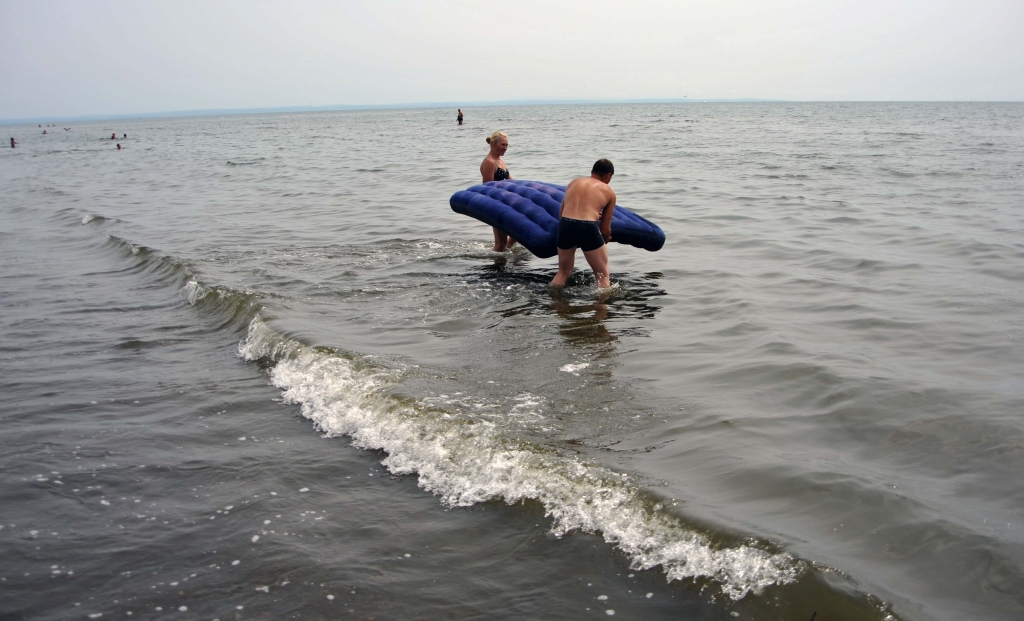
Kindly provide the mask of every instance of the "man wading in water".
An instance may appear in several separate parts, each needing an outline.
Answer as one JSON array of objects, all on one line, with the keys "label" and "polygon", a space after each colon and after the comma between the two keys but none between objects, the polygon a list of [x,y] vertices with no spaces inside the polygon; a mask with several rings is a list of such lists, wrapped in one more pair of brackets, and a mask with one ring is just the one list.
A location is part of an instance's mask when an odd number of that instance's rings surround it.
[{"label": "man wading in water", "polygon": [[591,176],[573,179],[567,186],[560,209],[556,243],[558,250],[559,268],[550,285],[560,287],[564,285],[572,273],[577,246],[581,249],[597,280],[598,288],[611,287],[606,242],[611,241],[611,222],[616,202],[616,194],[608,185],[614,173],[613,163],[606,159],[600,159],[593,166]]}]

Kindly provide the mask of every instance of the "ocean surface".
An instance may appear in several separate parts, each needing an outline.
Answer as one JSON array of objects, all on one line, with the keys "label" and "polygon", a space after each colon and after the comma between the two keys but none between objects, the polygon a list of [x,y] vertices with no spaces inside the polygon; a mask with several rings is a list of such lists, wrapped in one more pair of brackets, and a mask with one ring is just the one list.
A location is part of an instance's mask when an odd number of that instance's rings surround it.
[{"label": "ocean surface", "polygon": [[[0,619],[592,619],[980,620],[1024,617],[1024,104],[691,104],[468,108],[461,128],[453,110],[420,109],[108,121],[57,128],[5,127],[21,144],[0,154]],[[506,161],[514,178],[565,183],[603,156],[614,160],[619,203],[661,225],[669,240],[659,253],[611,244],[612,291],[598,291],[581,255],[567,290],[548,291],[557,262],[524,252],[492,253],[489,227],[450,211],[449,195],[478,182],[486,135],[499,128],[511,136]]]}]

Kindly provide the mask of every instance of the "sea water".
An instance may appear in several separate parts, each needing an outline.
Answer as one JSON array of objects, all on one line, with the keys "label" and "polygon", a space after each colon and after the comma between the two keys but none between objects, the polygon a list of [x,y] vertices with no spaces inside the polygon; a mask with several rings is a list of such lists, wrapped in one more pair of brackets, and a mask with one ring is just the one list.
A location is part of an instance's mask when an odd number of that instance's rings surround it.
[{"label": "sea water", "polygon": [[[0,421],[0,617],[15,619],[118,618],[355,618],[917,619],[1016,619],[1024,613],[1024,105],[1019,104],[693,104],[468,108],[461,128],[450,110],[430,109],[104,121],[46,134],[34,126],[6,128],[21,144],[0,151]],[[598,291],[581,255],[568,289],[548,290],[556,265],[522,250],[493,254],[489,227],[450,211],[448,196],[474,183],[494,129],[511,136],[505,160],[514,178],[565,183],[604,156],[615,162],[618,201],[663,227],[669,241],[657,254],[611,243],[612,291]],[[109,134],[129,134],[117,151]]]}]

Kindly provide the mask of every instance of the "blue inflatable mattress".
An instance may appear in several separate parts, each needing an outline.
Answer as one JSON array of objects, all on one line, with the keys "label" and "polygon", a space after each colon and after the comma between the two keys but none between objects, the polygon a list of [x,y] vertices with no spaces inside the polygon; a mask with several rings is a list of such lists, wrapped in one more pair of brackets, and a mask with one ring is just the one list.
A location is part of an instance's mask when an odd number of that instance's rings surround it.
[{"label": "blue inflatable mattress", "polygon": [[[451,207],[455,212],[473,217],[508,234],[538,257],[545,258],[557,255],[556,239],[559,210],[566,186],[526,180],[505,180],[476,185],[454,194],[450,200]],[[611,223],[612,241],[626,244],[656,252],[665,244],[665,234],[658,226],[616,204]]]}]

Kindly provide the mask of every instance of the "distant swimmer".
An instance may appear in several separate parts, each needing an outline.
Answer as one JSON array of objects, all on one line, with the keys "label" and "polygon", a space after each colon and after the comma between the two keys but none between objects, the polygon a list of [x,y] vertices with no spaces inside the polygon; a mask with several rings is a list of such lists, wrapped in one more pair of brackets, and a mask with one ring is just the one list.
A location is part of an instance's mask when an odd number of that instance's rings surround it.
[{"label": "distant swimmer", "polygon": [[567,186],[560,209],[556,243],[559,261],[558,271],[551,282],[551,286],[564,286],[573,271],[576,249],[581,249],[597,280],[599,288],[607,288],[611,286],[606,242],[611,241],[611,222],[616,202],[616,195],[609,185],[615,170],[612,162],[606,159],[600,159],[593,166],[591,176],[573,179]]},{"label": "distant swimmer", "polygon": [[10,139],[11,148],[15,148],[16,144],[17,144],[16,140],[12,137]]},{"label": "distant swimmer", "polygon": [[[482,175],[482,182],[509,180],[512,178],[502,158],[509,146],[508,136],[504,132],[496,131],[485,139],[490,146],[490,150],[479,168]],[[493,252],[502,252],[514,245],[516,241],[497,228],[492,227],[494,238]]]},{"label": "distant swimmer", "polygon": [[47,134],[47,130],[44,129],[42,133],[42,134],[46,135]]},{"label": "distant swimmer", "polygon": [[123,137],[122,139],[126,139],[127,138],[127,134],[125,133],[124,132]]},{"label": "distant swimmer", "polygon": [[116,133],[112,133],[111,138],[112,139],[116,139]]},{"label": "distant swimmer", "polygon": [[460,108],[458,110],[457,119],[458,125],[462,125],[463,123],[464,117],[463,113]]},{"label": "distant swimmer", "polygon": [[121,144],[119,143],[116,144],[117,150],[121,150],[122,148]]}]

